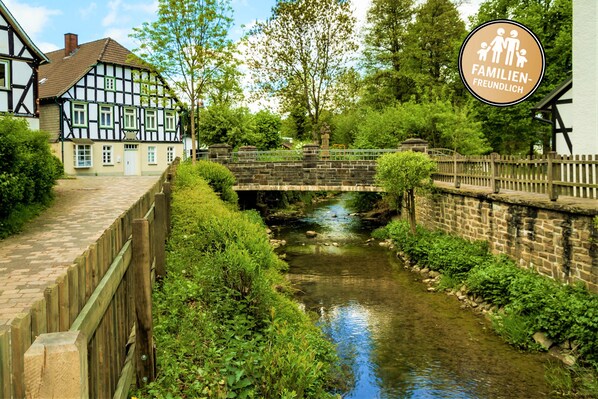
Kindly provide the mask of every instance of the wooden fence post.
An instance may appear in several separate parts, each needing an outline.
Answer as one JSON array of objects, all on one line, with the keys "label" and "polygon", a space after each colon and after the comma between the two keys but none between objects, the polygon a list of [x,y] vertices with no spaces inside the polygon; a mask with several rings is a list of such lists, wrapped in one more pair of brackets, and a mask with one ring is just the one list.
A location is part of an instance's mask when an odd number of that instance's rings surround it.
[{"label": "wooden fence post", "polygon": [[497,158],[500,156],[496,153],[492,153],[491,156],[491,186],[492,192],[496,194],[499,193],[500,189],[500,182],[498,178],[498,171]]},{"label": "wooden fence post", "polygon": [[88,374],[87,339],[83,333],[79,331],[64,332],[44,334],[40,335],[25,353],[25,379],[27,399],[44,398],[52,398],[56,397],[78,399],[88,398]]},{"label": "wooden fence post", "polygon": [[454,187],[456,188],[460,188],[461,180],[458,169],[458,155],[456,151],[454,154],[454,161],[453,165],[454,169]]},{"label": "wooden fence post", "polygon": [[556,152],[552,151],[547,154],[547,162],[548,160],[547,169],[548,191],[549,197],[551,201],[556,201],[558,198],[557,187],[554,183],[555,180],[559,179],[559,174],[560,176],[559,169],[560,165],[554,161],[556,156]]},{"label": "wooden fence post", "polygon": [[170,182],[165,182],[163,185],[163,192],[165,196],[166,200],[166,237],[170,237],[171,227],[171,193],[172,191]]},{"label": "wooden fence post", "polygon": [[155,196],[155,214],[154,241],[155,251],[154,249],[156,266],[155,268],[156,278],[162,278],[165,274],[165,254],[166,226],[167,208],[166,197],[164,193],[157,193]]},{"label": "wooden fence post", "polygon": [[151,298],[151,269],[149,231],[149,222],[145,219],[134,219],[133,224],[132,244],[133,258],[133,273],[135,284],[136,338],[136,373],[138,385],[142,386],[154,380],[155,374],[155,367],[153,345],[152,309]]}]

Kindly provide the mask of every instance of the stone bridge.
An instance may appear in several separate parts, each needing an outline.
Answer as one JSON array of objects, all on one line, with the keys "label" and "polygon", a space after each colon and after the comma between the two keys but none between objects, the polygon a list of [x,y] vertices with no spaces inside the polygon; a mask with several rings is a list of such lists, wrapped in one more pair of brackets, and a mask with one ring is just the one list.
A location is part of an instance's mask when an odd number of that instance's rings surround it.
[{"label": "stone bridge", "polygon": [[232,152],[229,145],[216,145],[209,147],[208,158],[212,161],[224,164],[234,175],[236,179],[236,185],[232,188],[237,191],[329,191],[378,192],[383,190],[375,185],[374,178],[376,171],[376,159],[386,153],[399,151],[399,149],[393,150],[366,150],[322,149],[317,145],[306,145],[300,150],[258,151],[253,146],[241,147],[238,152]]}]

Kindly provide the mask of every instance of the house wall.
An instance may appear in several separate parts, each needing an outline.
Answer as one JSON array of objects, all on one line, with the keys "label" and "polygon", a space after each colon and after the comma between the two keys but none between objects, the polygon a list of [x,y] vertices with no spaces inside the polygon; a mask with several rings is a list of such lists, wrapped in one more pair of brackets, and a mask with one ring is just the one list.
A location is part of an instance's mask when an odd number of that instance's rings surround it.
[{"label": "house wall", "polygon": [[573,150],[575,154],[598,154],[598,68],[598,43],[596,39],[598,35],[598,2],[594,0],[574,0],[573,5],[573,93],[574,98],[573,109],[573,133],[571,137],[573,144]]},{"label": "house wall", "polygon": [[[152,143],[130,142],[112,142],[98,141],[91,144],[92,152],[92,166],[83,168],[75,168],[74,164],[76,144],[71,141],[65,141],[64,143],[58,142],[52,144],[52,152],[60,159],[64,159],[64,168],[66,174],[76,176],[108,176],[125,175],[125,144],[137,144],[138,148],[135,155],[135,175],[158,175],[163,172],[169,164],[167,161],[167,147],[175,147],[174,157],[182,157],[183,153],[183,147],[182,143]],[[112,154],[113,159],[111,164],[103,164],[103,159],[102,155],[104,145],[111,145],[113,149]],[[150,165],[147,160],[148,146],[156,146],[156,163]]]},{"label": "house wall", "polygon": [[[0,14],[0,60],[7,69],[7,75],[0,90],[0,112],[13,114],[19,117],[25,117],[29,119],[37,119],[36,97],[35,89],[37,82],[37,74],[35,68],[39,61],[34,55],[5,18]],[[36,124],[33,120],[29,125],[36,129]]]},{"label": "house wall", "polygon": [[548,201],[512,199],[508,194],[488,194],[460,189],[437,188],[437,193],[430,195],[417,197],[417,218],[419,223],[431,229],[438,229],[445,232],[458,235],[469,240],[482,240],[488,242],[493,253],[510,255],[522,268],[529,268],[562,282],[582,281],[592,292],[598,292],[598,230],[594,220],[598,210],[588,211]]}]

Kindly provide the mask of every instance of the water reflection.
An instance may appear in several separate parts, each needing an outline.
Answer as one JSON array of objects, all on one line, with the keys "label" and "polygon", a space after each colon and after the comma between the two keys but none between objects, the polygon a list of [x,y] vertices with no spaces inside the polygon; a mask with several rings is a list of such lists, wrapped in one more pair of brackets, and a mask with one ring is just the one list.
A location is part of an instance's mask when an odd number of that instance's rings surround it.
[{"label": "water reflection", "polygon": [[[299,299],[307,309],[317,312],[323,329],[337,345],[340,356],[355,374],[354,388],[343,397],[348,398],[535,398],[548,397],[544,377],[544,356],[519,353],[506,345],[489,330],[486,320],[466,310],[461,310],[459,302],[442,294],[430,294],[415,274],[405,271],[391,253],[376,246],[366,246],[361,223],[336,204],[321,206],[309,217],[287,230],[282,229],[279,234],[289,242],[286,251],[290,268],[289,277],[299,290]],[[321,234],[315,239],[305,238],[305,230],[318,230]]]}]

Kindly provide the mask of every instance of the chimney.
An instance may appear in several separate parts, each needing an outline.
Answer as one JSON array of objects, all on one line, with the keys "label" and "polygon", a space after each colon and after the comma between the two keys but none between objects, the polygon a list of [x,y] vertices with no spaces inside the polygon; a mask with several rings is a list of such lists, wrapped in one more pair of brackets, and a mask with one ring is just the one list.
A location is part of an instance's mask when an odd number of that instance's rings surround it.
[{"label": "chimney", "polygon": [[65,56],[70,56],[78,47],[78,35],[76,34],[71,33],[67,33],[64,35],[65,41]]}]

